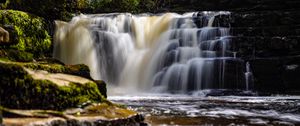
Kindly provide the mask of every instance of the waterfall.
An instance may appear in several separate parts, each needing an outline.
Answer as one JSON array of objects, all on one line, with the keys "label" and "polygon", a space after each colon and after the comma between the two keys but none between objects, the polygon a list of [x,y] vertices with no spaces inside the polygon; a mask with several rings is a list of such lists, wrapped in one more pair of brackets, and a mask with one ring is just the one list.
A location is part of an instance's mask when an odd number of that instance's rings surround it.
[{"label": "waterfall", "polygon": [[54,43],[54,57],[67,64],[74,64],[83,63],[89,66],[91,70],[91,76],[95,79],[101,79],[120,88],[121,90],[134,91],[168,92],[183,93],[205,89],[244,88],[239,85],[241,79],[239,65],[243,62],[236,57],[236,53],[230,50],[231,37],[229,33],[230,29],[223,27],[217,27],[215,16],[222,14],[231,14],[228,12],[193,12],[184,14],[168,13],[154,15],[148,14],[133,15],[128,13],[120,13],[89,15],[80,15],[73,18],[69,23],[57,21]]},{"label": "waterfall", "polygon": [[250,67],[250,63],[248,62],[246,62],[246,70],[245,74],[246,84],[246,90],[249,90],[250,89],[250,85],[251,87],[253,83],[253,77]]}]

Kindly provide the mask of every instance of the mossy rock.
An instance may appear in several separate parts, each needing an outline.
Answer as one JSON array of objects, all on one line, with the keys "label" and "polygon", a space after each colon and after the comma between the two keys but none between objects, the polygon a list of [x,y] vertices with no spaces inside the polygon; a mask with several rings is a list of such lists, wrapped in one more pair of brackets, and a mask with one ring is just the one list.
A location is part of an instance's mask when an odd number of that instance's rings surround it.
[{"label": "mossy rock", "polygon": [[100,94],[99,88],[95,82],[91,81],[83,84],[71,82],[67,85],[60,85],[49,80],[36,79],[24,69],[22,65],[15,64],[9,63],[0,63],[0,78],[1,82],[0,87],[0,95],[1,99],[0,104],[4,107],[16,109],[49,109],[60,110],[65,109],[71,107],[75,107],[79,105],[83,104],[87,102],[105,102],[107,101],[101,93]]},{"label": "mossy rock", "polygon": [[34,54],[23,51],[16,50],[10,49],[4,49],[0,50],[0,58],[9,59],[7,60],[22,62],[28,62],[33,61],[33,55]]},{"label": "mossy rock", "polygon": [[35,57],[40,57],[51,52],[51,38],[46,29],[45,26],[46,25],[44,19],[24,12],[12,10],[0,10],[0,26],[6,25],[10,25],[13,26],[18,38],[16,43],[18,44],[11,46],[14,49],[21,51],[25,51],[31,53],[33,53]]},{"label": "mossy rock", "polygon": [[46,61],[41,60],[43,61],[38,61],[35,63],[28,63],[23,65],[27,68],[28,68],[36,70],[44,70],[53,73],[63,73],[68,74],[75,75],[83,77],[90,79],[92,79],[90,75],[90,71],[88,67],[89,66],[83,65],[85,64],[69,65],[65,65],[59,62],[51,62],[53,63]]}]

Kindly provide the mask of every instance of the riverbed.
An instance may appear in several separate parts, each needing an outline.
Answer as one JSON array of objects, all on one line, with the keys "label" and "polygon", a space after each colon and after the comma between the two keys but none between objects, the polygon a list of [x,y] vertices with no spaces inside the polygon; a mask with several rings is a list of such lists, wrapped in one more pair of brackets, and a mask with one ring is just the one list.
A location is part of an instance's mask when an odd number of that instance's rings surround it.
[{"label": "riverbed", "polygon": [[300,96],[282,96],[278,95],[270,96],[204,96],[182,95],[160,94],[143,94],[139,95],[111,96],[108,99],[114,102],[126,105],[131,109],[136,111],[144,115],[146,123],[153,125],[285,125],[287,126],[300,125]]}]

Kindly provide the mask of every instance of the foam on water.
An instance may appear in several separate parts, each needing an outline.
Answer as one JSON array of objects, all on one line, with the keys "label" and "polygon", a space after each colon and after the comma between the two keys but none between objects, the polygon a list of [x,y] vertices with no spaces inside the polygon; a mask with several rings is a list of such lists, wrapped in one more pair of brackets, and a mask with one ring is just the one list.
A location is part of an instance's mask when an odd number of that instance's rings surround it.
[{"label": "foam on water", "polygon": [[112,96],[108,98],[115,102],[128,105],[132,109],[140,112],[145,114],[149,116],[164,116],[168,117],[180,116],[177,118],[183,117],[198,118],[202,118],[206,117],[222,119],[238,119],[247,120],[246,124],[275,124],[279,123],[288,124],[300,124],[300,112],[299,110],[300,96],[285,96],[277,97],[279,96],[262,97],[258,97],[250,96],[252,97],[240,96],[230,96],[214,97],[212,96],[204,97],[184,95],[161,95],[153,94],[155,95],[144,94],[144,96]]}]

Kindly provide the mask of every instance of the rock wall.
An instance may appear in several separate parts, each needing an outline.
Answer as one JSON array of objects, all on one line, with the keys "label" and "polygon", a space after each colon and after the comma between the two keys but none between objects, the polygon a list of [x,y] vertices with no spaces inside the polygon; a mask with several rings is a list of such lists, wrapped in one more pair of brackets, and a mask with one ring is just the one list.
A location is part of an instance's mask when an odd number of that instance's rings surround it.
[{"label": "rock wall", "polygon": [[300,28],[299,30],[300,22],[300,11],[296,9],[291,10],[260,10],[240,12],[241,11],[235,11],[228,15],[220,15],[216,16],[214,26],[229,27],[232,36],[231,46],[231,50],[236,53],[238,57],[242,58],[245,62],[249,61],[254,77],[254,90],[265,92],[278,93],[299,94],[300,87],[299,85],[300,81],[299,77],[300,69]]}]

